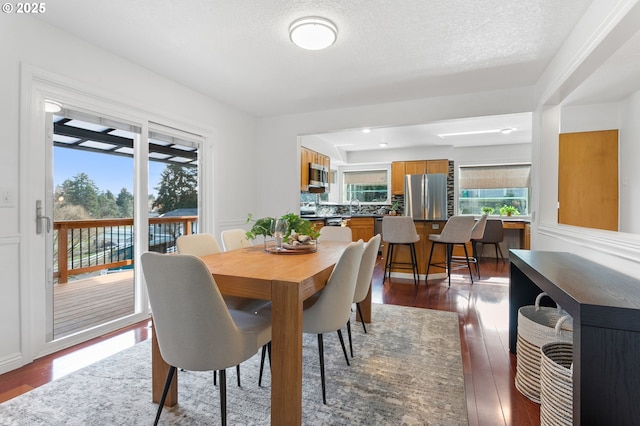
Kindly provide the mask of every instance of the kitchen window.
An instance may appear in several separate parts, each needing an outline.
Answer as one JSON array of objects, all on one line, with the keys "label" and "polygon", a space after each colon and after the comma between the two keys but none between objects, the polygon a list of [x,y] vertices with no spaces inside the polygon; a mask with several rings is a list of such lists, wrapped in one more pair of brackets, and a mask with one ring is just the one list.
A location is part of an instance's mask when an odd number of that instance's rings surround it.
[{"label": "kitchen window", "polygon": [[347,171],[343,172],[343,189],[342,194],[344,203],[348,203],[356,199],[362,203],[387,203],[389,194],[388,175],[388,170],[367,170],[365,171]]},{"label": "kitchen window", "polygon": [[506,205],[515,207],[520,215],[529,215],[530,179],[531,168],[530,164],[519,164],[517,165],[482,166],[464,166],[459,168],[458,214],[483,214],[483,207],[493,209],[493,214],[500,214],[500,208]]}]

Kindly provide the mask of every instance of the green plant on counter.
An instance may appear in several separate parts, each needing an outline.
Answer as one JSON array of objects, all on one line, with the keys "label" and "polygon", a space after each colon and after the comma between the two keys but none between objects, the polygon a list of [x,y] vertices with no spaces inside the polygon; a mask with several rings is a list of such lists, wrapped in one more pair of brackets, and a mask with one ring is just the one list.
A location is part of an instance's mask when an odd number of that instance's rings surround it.
[{"label": "green plant on counter", "polygon": [[519,211],[516,207],[512,206],[502,205],[504,206],[500,208],[500,215],[503,216],[519,215]]},{"label": "green plant on counter", "polygon": [[494,213],[495,209],[492,207],[487,206],[483,206],[482,208],[481,206],[481,212],[484,214],[490,215]]},{"label": "green plant on counter", "polygon": [[[288,222],[288,230],[285,236],[285,240],[289,237],[292,231],[295,231],[297,234],[310,236],[313,239],[317,239],[319,233],[311,222],[293,213],[288,213],[280,217]],[[275,218],[270,217],[266,217],[254,220],[252,214],[249,214],[245,223],[255,222],[252,227],[246,234],[247,238],[251,240],[255,239],[259,234],[265,237],[272,236],[271,229],[271,225]]]},{"label": "green plant on counter", "polygon": [[397,211],[399,209],[399,205],[398,201],[395,201],[392,205],[390,209],[392,211]]}]

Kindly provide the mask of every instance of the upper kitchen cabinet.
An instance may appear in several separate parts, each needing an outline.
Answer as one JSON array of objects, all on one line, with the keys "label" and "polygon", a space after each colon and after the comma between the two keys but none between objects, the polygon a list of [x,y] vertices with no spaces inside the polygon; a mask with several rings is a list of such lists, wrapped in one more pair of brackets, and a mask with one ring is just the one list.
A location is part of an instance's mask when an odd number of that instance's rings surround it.
[{"label": "upper kitchen cabinet", "polygon": [[421,161],[406,161],[405,164],[405,174],[426,174],[427,172],[427,161],[423,160]]},{"label": "upper kitchen cabinet", "polygon": [[[305,191],[322,193],[328,191],[328,177],[330,169],[330,157],[304,147],[301,147],[300,191]],[[326,188],[319,186],[320,184],[310,185],[311,181],[318,182],[323,182],[327,184]],[[310,175],[310,169],[312,169],[312,173],[316,173],[319,175],[314,177]],[[309,165],[315,165],[312,167]]]},{"label": "upper kitchen cabinet", "polygon": [[445,159],[446,160],[431,160],[427,161],[427,169],[426,174],[449,174],[449,161]]},{"label": "upper kitchen cabinet", "polygon": [[408,174],[449,174],[449,160],[445,159],[441,160],[431,160],[409,161],[392,162],[391,167],[391,176],[392,195],[404,195],[404,176]]},{"label": "upper kitchen cabinet", "polygon": [[392,195],[404,195],[404,177],[407,173],[406,174],[405,162],[392,162],[391,167],[391,177]]}]

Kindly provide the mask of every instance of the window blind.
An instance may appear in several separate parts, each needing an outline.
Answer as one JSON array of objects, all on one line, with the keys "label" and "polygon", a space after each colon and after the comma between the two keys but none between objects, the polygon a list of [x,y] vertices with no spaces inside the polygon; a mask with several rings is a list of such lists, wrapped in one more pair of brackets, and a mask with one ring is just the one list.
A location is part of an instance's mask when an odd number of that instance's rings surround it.
[{"label": "window blind", "polygon": [[524,165],[479,166],[459,167],[459,189],[484,189],[507,188],[527,188],[531,186],[531,181],[530,174],[531,166],[528,164]]}]

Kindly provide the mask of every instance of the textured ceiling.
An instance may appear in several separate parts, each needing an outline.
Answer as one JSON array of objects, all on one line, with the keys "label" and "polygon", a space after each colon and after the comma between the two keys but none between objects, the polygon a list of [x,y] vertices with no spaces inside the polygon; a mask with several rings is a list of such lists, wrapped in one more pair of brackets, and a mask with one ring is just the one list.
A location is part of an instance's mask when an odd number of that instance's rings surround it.
[{"label": "textured ceiling", "polygon": [[[302,1],[268,0],[192,0],[185,2],[170,0],[112,0],[106,1],[56,0],[39,19],[212,97],[256,116],[268,116],[354,106],[534,84],[545,67],[592,0],[437,0],[369,1],[311,0]],[[299,17],[317,15],[333,20],[339,28],[338,41],[325,51],[304,51],[289,42],[287,30],[290,23]]]}]

